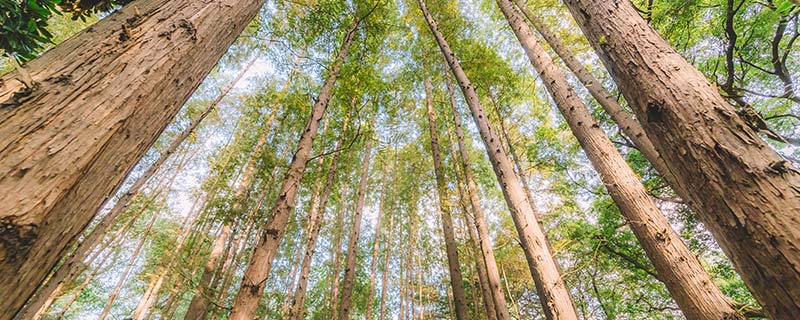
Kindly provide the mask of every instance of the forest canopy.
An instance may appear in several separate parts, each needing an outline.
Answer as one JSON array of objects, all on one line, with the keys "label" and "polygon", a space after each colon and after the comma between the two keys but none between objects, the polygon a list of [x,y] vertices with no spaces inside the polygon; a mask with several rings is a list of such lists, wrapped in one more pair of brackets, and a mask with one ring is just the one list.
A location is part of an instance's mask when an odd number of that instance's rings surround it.
[{"label": "forest canopy", "polygon": [[794,0],[307,0],[291,1],[239,0],[0,0],[0,212],[0,320],[13,319],[692,319],[799,319],[800,313],[800,88],[800,5]]}]

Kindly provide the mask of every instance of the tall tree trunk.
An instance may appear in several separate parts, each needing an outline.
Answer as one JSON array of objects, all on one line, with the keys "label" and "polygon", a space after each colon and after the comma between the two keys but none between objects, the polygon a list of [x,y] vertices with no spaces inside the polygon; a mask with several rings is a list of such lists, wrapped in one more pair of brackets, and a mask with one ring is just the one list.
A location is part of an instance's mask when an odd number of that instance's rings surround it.
[{"label": "tall tree trunk", "polygon": [[346,200],[348,192],[348,184],[343,182],[341,191],[340,192],[340,206],[335,227],[335,244],[332,248],[330,266],[332,274],[331,281],[331,295],[329,303],[329,308],[328,317],[335,320],[336,312],[338,309],[340,266],[340,260],[341,249],[343,242],[344,226],[345,212],[347,208],[346,204]]},{"label": "tall tree trunk", "polygon": [[134,312],[133,320],[144,320],[150,315],[150,309],[157,298],[162,285],[169,271],[173,266],[177,260],[177,256],[181,251],[186,240],[191,230],[192,224],[195,220],[198,214],[198,210],[195,210],[195,206],[200,202],[200,198],[197,198],[189,212],[182,223],[181,231],[183,230],[178,239],[171,253],[166,253],[167,255],[162,263],[162,269],[156,279],[152,281],[152,285],[144,295]]},{"label": "tall tree trunk", "polygon": [[488,289],[491,293],[493,299],[493,303],[497,319],[502,320],[506,320],[510,318],[508,309],[502,289],[498,270],[488,229],[478,195],[478,189],[474,179],[474,175],[466,146],[461,117],[459,112],[456,107],[455,94],[454,89],[451,82],[449,73],[445,72],[445,77],[450,103],[455,131],[458,143],[460,161],[457,161],[462,169],[467,187],[467,194],[474,217],[472,225],[468,226],[470,229],[474,226],[475,230],[477,231],[483,266],[485,267],[487,279],[489,285]]},{"label": "tall tree trunk", "polygon": [[519,235],[519,240],[524,252],[545,313],[548,319],[578,319],[577,313],[566,285],[561,276],[554,257],[546,244],[547,239],[536,218],[534,209],[528,202],[525,193],[516,177],[513,165],[503,150],[500,140],[491,127],[475,90],[429,12],[423,0],[418,0],[419,6],[422,11],[428,25],[435,37],[443,54],[460,85],[485,145],[496,175],[499,182]]},{"label": "tall tree trunk", "polygon": [[252,318],[256,310],[272,265],[273,259],[286,229],[289,217],[292,212],[297,191],[308,162],[312,145],[327,105],[333,94],[333,89],[340,69],[353,41],[360,19],[354,19],[347,31],[344,41],[317,99],[312,109],[312,113],[308,123],[302,134],[295,154],[272,209],[270,219],[260,237],[259,242],[246,268],[242,283],[234,303],[230,317],[233,320],[248,320]]},{"label": "tall tree trunk", "polygon": [[237,36],[262,7],[263,0],[201,2],[185,0],[172,1],[142,0],[123,8],[27,64],[25,77],[18,70],[0,77],[0,137],[5,137],[0,145],[0,223],[4,231],[4,240],[0,245],[0,288],[2,304],[0,319],[9,319],[15,315],[94,216],[106,198],[110,196]]},{"label": "tall tree trunk", "polygon": [[[388,282],[390,262],[392,252],[393,244],[392,245],[394,230],[394,221],[396,212],[392,211],[390,215],[388,230],[389,228],[389,233],[386,239],[385,246],[386,253],[384,259],[384,268],[382,273],[380,307],[379,320],[384,320],[386,313],[386,298],[388,290]],[[397,180],[393,179],[393,180],[396,185]],[[397,169],[397,166],[395,166],[395,173]],[[393,199],[395,193],[393,191]]]},{"label": "tall tree trunk", "polygon": [[[183,319],[202,320],[207,319],[209,308],[209,299],[214,296],[215,287],[211,285],[215,273],[218,269],[219,262],[230,236],[232,229],[231,220],[223,216],[221,230],[214,243],[203,270],[198,287],[198,291],[194,295]],[[277,108],[273,108],[264,126],[264,132],[261,134],[254,147],[233,198],[232,212],[236,213],[242,210],[242,205],[246,202],[256,170],[257,159],[261,153],[264,146],[277,113]]]},{"label": "tall tree trunk", "polygon": [[[138,195],[147,183],[171,157],[198,126],[216,107],[221,101],[232,89],[250,68],[257,59],[252,59],[240,72],[236,77],[201,113],[196,116],[184,130],[180,132],[160,155],[131,186],[115,203],[111,210],[101,220],[98,224],[84,239],[77,247],[72,254],[47,281],[44,285],[28,303],[23,310],[23,319],[29,319],[32,313],[40,309],[63,281],[77,277],[80,265],[108,232],[133,199]],[[99,206],[102,208],[105,202]]]},{"label": "tall tree trunk", "polygon": [[516,10],[510,0],[496,0],[499,6],[526,53],[571,129],[598,173],[607,190],[631,228],[671,294],[687,318],[692,319],[734,319],[739,315],[728,303],[725,297],[688,247],[674,230],[648,194],[636,175],[592,116],[590,111],[579,98],[567,81],[565,76],[549,56],[545,49],[534,36],[531,29]]},{"label": "tall tree trunk", "polygon": [[373,127],[371,122],[369,132],[366,136],[365,150],[357,195],[356,207],[353,216],[353,224],[348,243],[348,247],[347,254],[345,258],[345,270],[341,288],[341,297],[338,311],[337,312],[337,319],[344,320],[349,319],[351,309],[353,289],[355,284],[356,264],[357,252],[363,213],[363,209],[366,195],[366,189],[369,179],[370,163],[372,156],[372,145],[373,141],[371,134]]},{"label": "tall tree trunk", "polygon": [[427,110],[427,114],[436,182],[439,198],[441,219],[444,238],[449,269],[450,281],[453,291],[456,320],[468,319],[467,310],[467,305],[458,256],[457,245],[455,241],[451,211],[450,196],[447,190],[447,183],[443,167],[436,125],[436,119],[433,104],[430,79],[426,79],[425,84]]},{"label": "tall tree trunk", "polygon": [[124,270],[121,274],[113,290],[106,303],[104,308],[98,318],[100,320],[104,320],[109,314],[120,291],[132,268],[139,255],[156,220],[166,204],[166,201],[162,201],[161,205],[155,210],[154,210],[150,220],[145,228],[141,239],[132,254]]},{"label": "tall tree trunk", "polygon": [[380,199],[378,207],[377,218],[374,235],[373,248],[371,263],[371,268],[369,284],[369,288],[367,294],[367,303],[365,313],[366,320],[372,320],[373,307],[375,286],[379,255],[380,243],[380,239],[384,209],[384,202],[386,195],[388,180],[385,173],[388,169],[389,165],[388,162],[384,165],[383,182]]},{"label": "tall tree trunk", "polygon": [[653,166],[656,171],[672,186],[677,186],[675,179],[667,168],[666,164],[645,133],[638,121],[628,114],[611,93],[607,91],[601,82],[589,72],[581,62],[571,53],[569,48],[537,17],[531,11],[521,0],[512,0],[531,23],[539,34],[543,37],[553,50],[599,104],[618,125],[622,131],[633,143],[642,154]]},{"label": "tall tree trunk", "polygon": [[[349,122],[349,115],[344,119],[338,140],[335,145],[334,154],[328,169],[322,193],[319,198],[319,204],[313,203],[310,209],[309,218],[310,224],[309,233],[301,265],[301,272],[299,282],[292,298],[292,303],[288,319],[293,320],[303,319],[305,308],[305,301],[312,260],[324,217],[327,210],[327,203],[333,188],[337,171],[337,168]],[[324,158],[320,158],[320,168],[322,164]]]},{"label": "tall tree trunk", "polygon": [[583,0],[565,0],[567,5],[631,105],[649,137],[688,197],[688,202],[715,237],[757,299],[770,317],[778,319],[800,319],[800,267],[800,228],[796,213],[800,211],[800,172],[782,158],[751,129],[700,72],[685,60],[639,16],[629,2],[618,0],[600,2]]},{"label": "tall tree trunk", "polygon": [[[251,210],[248,216],[247,224],[247,230],[244,236],[240,237],[237,241],[234,253],[230,257],[226,263],[221,287],[219,288],[217,298],[217,305],[224,305],[227,298],[228,292],[233,281],[233,278],[237,270],[237,264],[241,257],[246,251],[247,241],[252,238],[255,229],[253,225],[254,217],[260,209],[269,192],[267,188],[265,188],[259,197],[256,205]],[[273,168],[273,172],[277,171],[278,167]],[[269,177],[275,177],[276,172]],[[269,178],[270,183],[274,180]]]}]

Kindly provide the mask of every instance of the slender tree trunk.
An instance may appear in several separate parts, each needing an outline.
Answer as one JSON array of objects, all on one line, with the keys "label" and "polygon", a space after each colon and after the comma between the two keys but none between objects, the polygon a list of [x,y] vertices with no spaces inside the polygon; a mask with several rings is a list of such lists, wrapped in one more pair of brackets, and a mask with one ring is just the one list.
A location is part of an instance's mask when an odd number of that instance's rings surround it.
[{"label": "slender tree trunk", "polygon": [[16,314],[92,219],[106,198],[112,194],[130,170],[142,156],[245,26],[260,10],[263,0],[201,2],[185,0],[172,1],[142,0],[123,8],[27,64],[25,77],[17,71],[0,76],[0,136],[5,137],[0,144],[0,220],[5,236],[0,248],[0,288],[2,305],[0,319],[10,319]]},{"label": "slender tree trunk", "polygon": [[[450,80],[450,75],[446,72],[445,77],[453,118],[454,128],[458,142],[460,161],[458,161],[464,173],[465,181],[467,188],[467,195],[469,199],[474,216],[473,223],[469,228],[475,227],[478,237],[483,265],[485,266],[489,287],[488,288],[492,295],[494,308],[498,320],[506,320],[510,318],[508,309],[502,289],[498,270],[488,229],[478,195],[478,189],[474,179],[474,175],[466,146],[461,117],[456,107],[455,94],[454,89]],[[532,203],[528,203],[533,207]]]},{"label": "slender tree trunk", "polygon": [[366,135],[365,151],[357,194],[357,198],[356,207],[353,216],[353,224],[348,243],[348,247],[347,254],[345,258],[345,270],[341,290],[341,300],[337,314],[337,318],[341,320],[348,320],[350,315],[356,270],[356,263],[358,244],[363,213],[363,209],[366,195],[366,189],[368,182],[373,141],[371,135],[372,123],[369,128],[370,134]]},{"label": "slender tree trunk", "polygon": [[490,159],[518,231],[520,243],[523,249],[545,313],[548,319],[578,319],[577,313],[566,285],[561,276],[554,257],[546,244],[547,239],[536,218],[534,209],[528,202],[523,189],[516,177],[513,165],[503,149],[499,139],[489,123],[474,87],[467,77],[449,46],[439,30],[437,25],[428,11],[423,0],[419,0],[419,5],[431,31],[434,35],[444,56],[457,80],[468,103],[487,150]]},{"label": "slender tree trunk", "polygon": [[191,229],[192,223],[195,221],[197,213],[195,207],[200,201],[198,197],[194,203],[188,214],[184,219],[181,229],[182,231],[177,242],[174,247],[173,251],[166,257],[166,263],[148,291],[144,295],[134,312],[133,320],[144,320],[150,315],[150,309],[155,301],[158,297],[158,294],[169,271],[173,266],[177,260],[177,256],[181,251]]},{"label": "slender tree trunk", "polygon": [[335,319],[336,313],[338,309],[340,266],[340,260],[341,248],[343,243],[344,225],[346,207],[346,200],[348,192],[348,187],[346,183],[342,183],[342,188],[340,192],[340,203],[341,202],[335,228],[335,239],[331,254],[332,259],[330,263],[332,275],[331,286],[331,295],[329,303],[329,310],[328,315],[331,319]]},{"label": "slender tree trunk", "polygon": [[582,146],[623,216],[628,220],[631,228],[658,272],[662,277],[665,285],[687,318],[692,319],[729,319],[738,317],[738,313],[729,305],[725,297],[705,271],[701,264],[675,231],[650,197],[636,175],[592,116],[590,111],[583,103],[568,83],[564,75],[549,56],[545,49],[535,38],[531,30],[509,0],[496,0],[533,65],[538,71],[547,88],[577,139]]},{"label": "slender tree trunk", "polygon": [[134,250],[128,263],[119,278],[98,319],[103,320],[108,316],[121,289],[141,251],[154,224],[165,205],[167,201],[163,201],[161,205],[153,212],[152,216],[144,230],[142,237],[137,246]]},{"label": "slender tree trunk", "polygon": [[[386,298],[388,290],[388,282],[390,262],[392,251],[393,246],[394,220],[396,212],[392,211],[390,215],[388,228],[389,232],[388,236],[386,239],[386,251],[384,261],[384,268],[382,273],[381,288],[380,309],[380,313],[379,320],[384,320],[386,315]],[[396,184],[396,179],[393,179],[394,183]],[[395,165],[395,173],[397,169]]]},{"label": "slender tree trunk", "polygon": [[[326,176],[325,183],[322,193],[319,198],[319,205],[312,204],[309,215],[311,224],[303,258],[301,268],[301,273],[298,285],[295,291],[288,319],[295,320],[303,319],[305,308],[305,301],[309,275],[310,275],[312,258],[315,251],[324,216],[327,210],[327,203],[334,186],[338,163],[343,145],[349,122],[349,115],[344,119],[339,138],[335,146],[336,151],[332,159]],[[324,158],[320,158],[320,164],[322,164]]]},{"label": "slender tree trunk", "polygon": [[688,196],[688,203],[708,227],[769,316],[778,319],[800,319],[800,267],[800,228],[796,213],[800,211],[800,172],[780,156],[737,116],[736,112],[700,72],[685,60],[642,19],[628,1],[612,0],[603,2],[569,0],[565,2],[631,105],[649,137],[678,181],[679,186]]},{"label": "slender tree trunk", "polygon": [[[214,296],[215,287],[211,285],[215,272],[222,268],[218,268],[219,262],[231,234],[232,228],[230,219],[223,217],[221,231],[215,241],[203,270],[198,287],[198,292],[194,294],[184,318],[184,319],[199,320],[207,319],[209,308],[209,299]],[[264,131],[260,136],[254,147],[241,180],[237,188],[233,198],[232,212],[236,213],[242,210],[242,205],[246,202],[256,169],[257,158],[261,153],[267,139],[269,131],[275,118],[277,108],[274,108],[271,112],[264,127]]]},{"label": "slender tree trunk", "polygon": [[[225,267],[224,275],[221,286],[218,291],[217,305],[223,306],[225,302],[237,268],[237,264],[240,259],[242,254],[246,252],[247,240],[252,238],[255,228],[253,228],[253,223],[254,217],[262,205],[268,194],[268,189],[264,189],[259,197],[256,205],[251,210],[248,216],[247,224],[247,230],[244,236],[237,239],[237,243],[234,252],[228,260]],[[277,165],[276,167],[273,171],[277,170]],[[269,180],[272,182],[273,178]]]},{"label": "slender tree trunk", "polygon": [[512,292],[510,291],[510,287],[508,283],[508,279],[505,272],[505,269],[501,267],[503,277],[507,293],[511,302],[513,308],[518,318],[522,316],[518,306],[514,299]]},{"label": "slender tree trunk", "polygon": [[512,0],[520,8],[522,13],[531,23],[539,34],[543,37],[553,50],[599,104],[633,143],[644,157],[648,159],[658,173],[672,186],[677,186],[676,180],[667,168],[666,164],[645,133],[641,125],[632,116],[628,114],[611,93],[607,91],[601,82],[589,72],[579,60],[571,53],[569,48],[539,19],[529,9],[521,0]]},{"label": "slender tree trunk", "polygon": [[48,298],[53,295],[56,287],[60,286],[63,281],[75,278],[80,265],[108,232],[133,199],[138,195],[147,183],[171,157],[198,126],[216,107],[221,101],[228,94],[254,63],[256,59],[252,59],[240,72],[234,80],[199,114],[189,124],[167,147],[160,155],[116,202],[112,208],[78,246],[73,253],[67,260],[47,281],[45,285],[23,309],[23,319],[31,318],[30,314],[42,308]]},{"label": "slender tree trunk", "polygon": [[450,196],[447,191],[447,183],[442,163],[436,125],[436,119],[433,104],[430,79],[426,79],[425,84],[427,107],[427,114],[436,181],[439,199],[441,219],[444,238],[449,269],[450,281],[453,291],[456,320],[468,319],[467,310],[467,305],[458,256],[457,245],[455,241],[451,211]]},{"label": "slender tree trunk", "polygon": [[299,185],[306,168],[313,142],[328,103],[332,96],[335,83],[340,69],[353,41],[360,20],[354,19],[347,32],[342,47],[335,60],[317,100],[312,109],[312,114],[299,142],[298,147],[280,190],[278,198],[273,206],[270,219],[246,268],[240,289],[235,300],[230,317],[233,320],[248,320],[252,318],[256,310],[272,265],[273,259],[286,229],[290,213],[291,214]]},{"label": "slender tree trunk", "polygon": [[384,209],[384,201],[386,196],[388,181],[385,174],[389,166],[388,162],[384,165],[383,182],[380,201],[378,206],[377,219],[375,228],[373,248],[371,263],[371,268],[369,284],[369,288],[367,294],[367,302],[365,316],[367,320],[372,320],[373,307],[376,275],[378,264],[380,244],[380,239]]}]

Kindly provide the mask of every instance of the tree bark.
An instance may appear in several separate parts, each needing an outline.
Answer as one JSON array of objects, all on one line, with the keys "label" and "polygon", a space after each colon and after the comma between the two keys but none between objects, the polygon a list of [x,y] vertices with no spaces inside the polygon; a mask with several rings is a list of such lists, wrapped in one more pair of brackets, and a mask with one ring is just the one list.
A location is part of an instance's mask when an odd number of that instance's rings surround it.
[{"label": "tree bark", "polygon": [[561,276],[554,257],[546,244],[547,239],[536,218],[534,209],[528,202],[525,193],[516,177],[513,165],[507,155],[503,150],[500,140],[491,127],[474,87],[467,77],[451,48],[447,43],[425,5],[424,0],[418,0],[419,6],[422,11],[426,21],[462,90],[485,145],[489,157],[518,231],[520,243],[523,249],[547,319],[578,319],[577,313],[566,285]]},{"label": "tree bark", "polygon": [[[312,202],[309,215],[309,220],[311,224],[304,254],[302,259],[300,279],[294,294],[288,319],[293,320],[303,319],[305,308],[305,301],[312,260],[324,217],[327,210],[327,204],[334,185],[339,159],[342,152],[336,151],[331,160],[326,177],[324,187],[318,201],[318,205]],[[344,119],[338,140],[334,150],[341,150],[343,145],[349,122],[349,115]],[[320,158],[321,165],[324,158]]]},{"label": "tree bark", "polygon": [[430,79],[426,79],[425,85],[427,108],[427,114],[436,182],[439,198],[439,207],[446,250],[449,272],[451,286],[453,290],[454,304],[456,319],[468,319],[466,297],[463,285],[463,281],[458,256],[457,245],[455,241],[451,211],[450,196],[447,191],[447,183],[443,168],[436,126],[436,120],[431,89],[431,84]]},{"label": "tree bark", "polygon": [[618,125],[621,130],[633,143],[642,154],[652,164],[654,169],[672,186],[677,186],[676,180],[667,168],[666,164],[645,133],[642,127],[619,103],[595,76],[591,74],[579,60],[571,53],[569,48],[539,19],[529,9],[521,0],[512,0],[520,8],[522,13],[531,23],[537,32],[543,37],[553,50],[599,104]]},{"label": "tree bark", "polygon": [[510,0],[496,0],[499,6],[534,67],[538,72],[550,94],[599,175],[610,195],[625,218],[674,299],[688,319],[732,319],[741,317],[728,303],[725,297],[688,247],[674,230],[648,194],[636,175],[592,116],[590,111],[568,83],[566,78],[533,34],[531,29],[516,10]]},{"label": "tree bark", "polygon": [[[252,59],[237,76],[201,113],[196,116],[184,130],[180,132],[160,155],[136,180],[127,191],[119,197],[112,208],[76,248],[72,254],[56,271],[23,309],[22,318],[27,319],[32,317],[31,313],[42,308],[46,301],[65,280],[74,279],[81,270],[80,265],[108,232],[133,199],[140,193],[150,179],[156,174],[200,124],[216,107],[221,101],[228,94],[254,63],[256,59]],[[105,201],[100,207],[104,207]]]},{"label": "tree bark", "polygon": [[482,259],[481,263],[485,267],[489,291],[493,300],[494,311],[498,320],[506,320],[510,318],[508,309],[502,289],[498,270],[488,229],[478,195],[478,189],[474,177],[468,152],[466,146],[461,117],[456,107],[455,94],[454,89],[451,82],[449,73],[445,72],[445,78],[453,117],[454,129],[457,139],[459,150],[459,159],[458,163],[461,167],[464,174],[465,181],[467,188],[467,194],[474,217],[473,222],[468,228],[474,227],[477,232]]},{"label": "tree bark", "polygon": [[308,123],[302,134],[295,154],[275,202],[271,211],[270,219],[260,237],[259,242],[246,268],[242,283],[234,303],[230,317],[231,320],[248,320],[253,317],[258,306],[258,302],[263,292],[265,283],[271,269],[272,263],[280,242],[285,232],[289,217],[292,212],[297,191],[308,162],[312,145],[327,105],[332,96],[335,83],[340,69],[353,41],[360,20],[355,18],[347,31],[343,43],[317,99],[312,109],[312,113]]},{"label": "tree bark", "polygon": [[351,310],[352,296],[355,283],[356,263],[358,242],[360,235],[360,229],[362,221],[363,210],[366,194],[366,189],[368,182],[373,141],[371,136],[372,126],[372,122],[369,129],[370,133],[366,135],[365,151],[357,194],[357,198],[356,207],[353,216],[353,224],[348,243],[348,247],[347,254],[345,258],[345,270],[341,288],[341,297],[338,311],[337,312],[337,319],[344,320],[349,319],[349,315]]},{"label": "tree bark", "polygon": [[800,267],[800,228],[796,214],[800,208],[800,171],[782,158],[751,129],[700,72],[684,59],[641,18],[628,1],[614,0],[600,2],[584,0],[565,0],[568,7],[631,105],[649,137],[664,159],[683,192],[694,190],[703,192],[686,193],[688,203],[713,234],[759,302],[770,317],[777,319],[800,319]]},{"label": "tree bark", "polygon": [[110,196],[241,31],[260,9],[264,0],[231,1],[225,0],[202,2],[183,0],[166,2],[159,0],[142,0],[123,8],[27,64],[25,77],[18,70],[0,77],[0,136],[6,137],[0,144],[0,220],[4,234],[0,249],[0,292],[3,292],[0,319],[8,319],[14,316],[94,216],[106,198]]}]

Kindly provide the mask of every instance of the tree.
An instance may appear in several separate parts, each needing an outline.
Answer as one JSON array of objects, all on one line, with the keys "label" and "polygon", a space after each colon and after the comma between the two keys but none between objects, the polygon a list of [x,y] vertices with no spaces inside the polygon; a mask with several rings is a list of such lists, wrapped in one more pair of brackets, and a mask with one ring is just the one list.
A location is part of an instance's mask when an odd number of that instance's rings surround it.
[{"label": "tree", "polygon": [[606,188],[623,215],[629,220],[631,228],[660,275],[660,279],[664,282],[686,317],[690,319],[702,319],[735,318],[739,315],[728,303],[721,291],[714,285],[713,281],[658,208],[636,176],[592,116],[589,110],[578,97],[544,48],[534,37],[531,29],[525,22],[510,0],[496,0],[499,6],[534,67],[538,70],[547,89],[598,173]]},{"label": "tree", "polygon": [[450,196],[447,191],[447,183],[443,167],[436,126],[436,120],[431,89],[431,84],[430,79],[426,79],[425,83],[427,114],[434,168],[436,179],[436,185],[439,197],[439,207],[449,269],[450,281],[453,292],[456,318],[460,320],[467,319],[467,306],[458,256],[458,253],[455,241],[451,211]]},{"label": "tree", "polygon": [[[301,265],[299,282],[292,298],[292,303],[288,319],[302,319],[305,311],[305,300],[312,259],[315,251],[324,216],[327,210],[328,200],[333,189],[337,171],[338,163],[343,147],[345,136],[349,123],[349,115],[347,115],[343,121],[338,140],[333,151],[335,153],[332,158],[328,167],[324,185],[322,192],[318,199],[318,203],[312,199],[312,203],[309,209],[309,233]],[[324,158],[320,157],[320,168]],[[319,192],[317,185],[316,189],[315,194]]]},{"label": "tree", "polygon": [[[117,186],[236,37],[259,10],[263,1],[254,0],[232,6],[220,6],[214,3],[144,1],[133,7],[126,7],[33,61],[24,68],[0,77],[1,131],[5,138],[0,155],[0,171],[7,173],[0,180],[0,213],[5,236],[0,249],[1,262],[0,291],[4,293],[0,319],[13,317],[39,284],[91,219],[103,201]],[[104,86],[94,85],[102,77]],[[185,20],[186,16],[193,16],[193,21]],[[102,94],[115,91],[120,94]]]},{"label": "tree", "polygon": [[689,203],[701,217],[738,270],[745,282],[770,316],[777,318],[797,318],[800,314],[800,272],[793,266],[798,264],[796,252],[800,243],[793,213],[800,211],[800,172],[768,146],[737,114],[703,76],[655,32],[627,1],[609,1],[602,3],[569,0],[565,2],[580,26],[619,86],[620,90],[631,103],[647,134],[683,188],[698,191],[689,194]]},{"label": "tree", "polygon": [[311,148],[325,110],[332,95],[339,71],[348,53],[356,34],[361,19],[354,19],[348,28],[341,48],[338,53],[317,99],[312,109],[312,113],[297,145],[297,150],[279,192],[279,197],[273,205],[270,219],[261,235],[248,264],[230,316],[231,319],[251,319],[258,305],[258,301],[264,289],[264,282],[268,277],[274,256],[285,231],[289,216],[292,211],[300,180],[305,171],[310,155]]},{"label": "tree", "polygon": [[369,177],[370,166],[370,162],[372,158],[372,146],[373,140],[371,136],[371,132],[374,127],[374,118],[370,124],[369,129],[370,133],[365,136],[364,158],[363,159],[359,183],[357,191],[356,206],[352,216],[353,222],[349,238],[348,239],[347,253],[345,257],[345,268],[344,275],[341,287],[340,302],[336,311],[337,315],[337,319],[349,319],[351,309],[356,269],[356,263],[358,242],[360,235],[360,225],[361,227],[367,185]]},{"label": "tree", "polygon": [[490,293],[497,319],[502,320],[510,318],[504,295],[502,291],[499,274],[491,241],[488,228],[486,224],[478,195],[478,191],[466,146],[461,117],[456,107],[455,94],[449,74],[446,70],[445,76],[451,110],[453,117],[454,130],[456,134],[458,145],[458,152],[459,160],[457,162],[463,171],[467,194],[474,218],[468,227],[470,230],[475,229],[479,243],[480,255],[482,261],[478,263],[485,267],[488,285],[487,289]]},{"label": "tree", "polygon": [[502,147],[499,140],[488,121],[473,85],[467,77],[458,61],[437,26],[426,6],[424,0],[418,0],[419,6],[431,31],[461,88],[483,140],[489,157],[516,226],[520,239],[520,243],[526,256],[531,273],[535,280],[537,291],[548,319],[578,319],[577,313],[566,285],[562,279],[555,260],[546,244],[547,239],[537,220],[533,209],[528,202],[520,184],[515,175],[512,164]]}]

